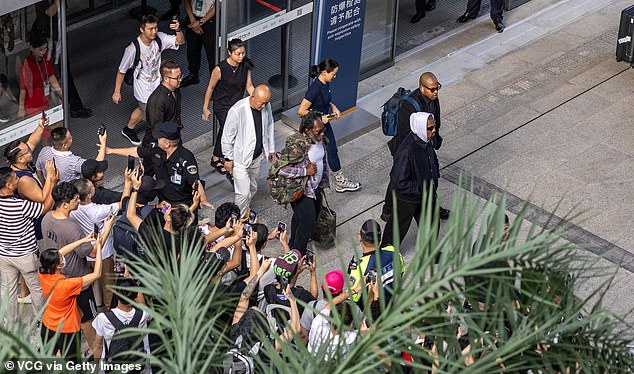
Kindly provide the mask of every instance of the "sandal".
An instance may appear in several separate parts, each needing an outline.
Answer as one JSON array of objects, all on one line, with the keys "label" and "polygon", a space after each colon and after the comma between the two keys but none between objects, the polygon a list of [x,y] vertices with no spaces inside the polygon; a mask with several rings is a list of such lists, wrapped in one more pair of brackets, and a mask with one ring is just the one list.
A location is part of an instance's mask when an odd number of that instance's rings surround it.
[{"label": "sandal", "polygon": [[214,161],[213,156],[210,161],[210,166],[217,172],[222,175],[227,175],[227,171],[224,167],[224,163],[223,159],[219,158],[215,160]]}]

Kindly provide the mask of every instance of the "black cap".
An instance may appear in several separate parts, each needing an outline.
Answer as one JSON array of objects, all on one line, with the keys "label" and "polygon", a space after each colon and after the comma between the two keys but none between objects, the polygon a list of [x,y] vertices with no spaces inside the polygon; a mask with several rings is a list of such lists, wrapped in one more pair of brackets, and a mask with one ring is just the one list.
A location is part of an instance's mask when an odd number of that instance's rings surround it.
[{"label": "black cap", "polygon": [[360,232],[361,239],[367,242],[374,242],[376,237],[377,242],[381,240],[381,229],[379,223],[372,219],[368,219],[370,220],[365,221],[362,226]]},{"label": "black cap", "polygon": [[104,160],[102,161],[98,161],[94,159],[85,160],[81,167],[81,173],[84,178],[89,178],[95,175],[100,172],[105,172],[108,167],[108,162]]},{"label": "black cap", "polygon": [[163,138],[170,140],[179,140],[181,136],[181,126],[175,122],[168,121],[161,124],[154,130],[152,134],[156,139]]},{"label": "black cap", "polygon": [[150,176],[143,176],[140,188],[138,190],[137,203],[142,204],[146,204],[152,201],[156,196],[158,191],[164,188],[166,184],[164,180],[156,180]]}]

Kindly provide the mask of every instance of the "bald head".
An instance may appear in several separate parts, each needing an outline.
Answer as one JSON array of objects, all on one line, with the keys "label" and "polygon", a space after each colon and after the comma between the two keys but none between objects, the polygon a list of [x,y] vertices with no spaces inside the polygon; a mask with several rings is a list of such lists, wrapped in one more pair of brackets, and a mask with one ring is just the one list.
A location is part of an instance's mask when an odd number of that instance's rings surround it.
[{"label": "bald head", "polygon": [[432,72],[426,72],[420,75],[419,82],[419,88],[421,93],[430,100],[434,100],[438,99],[438,92],[441,86],[436,77]]},{"label": "bald head", "polygon": [[433,84],[437,82],[437,78],[436,77],[433,73],[429,72],[425,72],[420,76],[419,81],[419,85],[429,85]]},{"label": "bald head", "polygon": [[271,93],[269,87],[265,85],[259,85],[254,88],[254,90],[250,98],[250,104],[252,108],[261,111],[265,107],[267,103],[269,103],[271,97]]}]

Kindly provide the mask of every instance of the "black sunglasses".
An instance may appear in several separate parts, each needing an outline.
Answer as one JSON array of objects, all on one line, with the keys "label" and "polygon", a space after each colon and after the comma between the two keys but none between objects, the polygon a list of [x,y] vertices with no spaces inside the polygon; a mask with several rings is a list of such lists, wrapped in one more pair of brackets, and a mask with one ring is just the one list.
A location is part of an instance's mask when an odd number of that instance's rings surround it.
[{"label": "black sunglasses", "polygon": [[439,91],[442,87],[442,83],[441,85],[439,82],[437,86],[432,88],[433,87],[428,87],[424,85],[421,85],[425,88],[431,91],[431,92],[435,92]]}]

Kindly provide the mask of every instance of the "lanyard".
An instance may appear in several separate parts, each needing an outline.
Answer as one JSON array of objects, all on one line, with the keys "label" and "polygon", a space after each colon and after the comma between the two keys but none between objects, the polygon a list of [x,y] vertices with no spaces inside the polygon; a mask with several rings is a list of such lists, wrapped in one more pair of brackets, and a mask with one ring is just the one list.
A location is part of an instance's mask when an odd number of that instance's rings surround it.
[{"label": "lanyard", "polygon": [[[45,82],[45,80],[38,62],[35,60],[37,68],[41,78],[42,82],[43,86]],[[44,58],[43,60],[45,68],[46,76],[46,82],[48,85],[48,79],[49,75],[47,67],[46,61]]]}]

